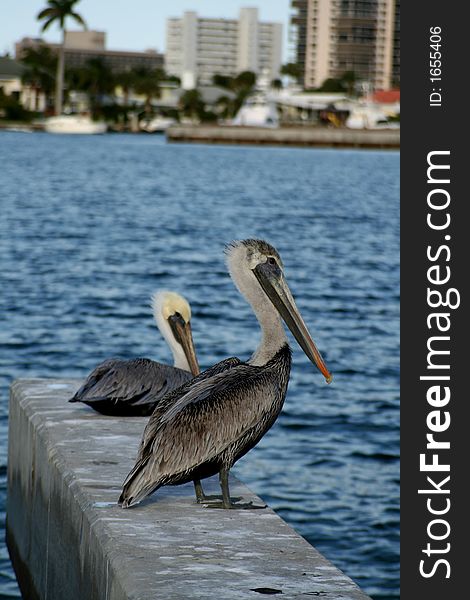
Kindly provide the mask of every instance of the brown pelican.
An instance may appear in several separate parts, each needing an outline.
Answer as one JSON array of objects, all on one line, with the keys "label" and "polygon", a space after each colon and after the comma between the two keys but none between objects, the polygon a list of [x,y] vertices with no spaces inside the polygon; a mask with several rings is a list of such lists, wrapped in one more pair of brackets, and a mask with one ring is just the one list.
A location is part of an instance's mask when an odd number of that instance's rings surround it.
[{"label": "brown pelican", "polygon": [[332,378],[297,308],[284,276],[282,261],[276,249],[264,241],[250,239],[233,243],[226,249],[229,272],[236,286],[252,307],[261,327],[262,339],[257,349],[247,363],[233,357],[223,361],[167,395],[160,401],[146,426],[135,466],[125,480],[119,503],[124,508],[131,507],[162,486],[181,484],[195,479],[202,479],[219,473],[223,508],[235,508],[248,506],[232,503],[229,492],[229,471],[233,464],[255,446],[274,423],[282,408],[287,389],[291,363],[291,353],[280,317],[284,320],[308,358],[316,365],[329,383]]},{"label": "brown pelican", "polygon": [[102,414],[117,416],[147,416],[151,414],[155,406],[166,393],[180,386],[199,373],[190,324],[191,310],[187,300],[175,292],[162,291],[152,295],[152,305],[154,317],[159,330],[170,347],[174,358],[174,367],[145,358],[126,360],[111,358],[98,365],[89,375],[83,385],[70,400],[70,402],[83,402]]}]

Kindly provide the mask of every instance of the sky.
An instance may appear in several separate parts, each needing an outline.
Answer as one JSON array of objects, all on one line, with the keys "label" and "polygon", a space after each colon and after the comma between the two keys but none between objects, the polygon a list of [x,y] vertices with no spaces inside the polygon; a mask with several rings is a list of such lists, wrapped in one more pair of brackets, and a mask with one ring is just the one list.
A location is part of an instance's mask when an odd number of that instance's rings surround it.
[{"label": "sky", "polygon": [[[107,32],[107,49],[141,51],[152,48],[164,53],[165,47],[165,26],[167,17],[180,17],[185,10],[194,10],[202,17],[236,18],[241,7],[249,6],[259,8],[259,20],[281,22],[284,28],[283,57],[284,62],[288,61],[287,35],[290,0],[160,0],[81,0],[76,6],[78,13],[85,19],[88,28]],[[8,53],[14,57],[14,43],[24,37],[39,37],[41,28],[35,16],[47,5],[47,0],[0,0],[0,55]],[[47,41],[55,42],[60,40],[59,28],[55,25],[49,28],[44,36]],[[67,27],[71,29],[79,29],[69,20]]]}]

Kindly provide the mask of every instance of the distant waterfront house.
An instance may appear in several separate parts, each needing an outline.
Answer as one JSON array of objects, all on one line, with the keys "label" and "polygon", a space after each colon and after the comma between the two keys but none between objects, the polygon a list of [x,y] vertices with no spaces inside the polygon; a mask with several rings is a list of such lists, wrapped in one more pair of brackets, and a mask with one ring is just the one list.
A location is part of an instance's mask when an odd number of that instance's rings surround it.
[{"label": "distant waterfront house", "polygon": [[4,56],[0,58],[0,91],[3,95],[11,97],[21,104],[27,110],[42,110],[45,103],[45,99],[43,95],[38,96],[32,87],[22,83],[22,77],[24,70],[24,65],[8,56]]},{"label": "distant waterfront house", "polygon": [[345,93],[305,92],[300,89],[292,89],[284,89],[277,92],[271,92],[272,99],[274,100],[280,113],[280,119],[283,124],[294,125],[309,125],[324,124],[324,113],[339,115],[343,118],[350,109],[351,100]]},{"label": "distant waterfront house", "polygon": [[13,96],[19,101],[22,91],[21,77],[23,70],[23,68],[21,64],[7,56],[0,57],[0,88],[6,96]]},{"label": "distant waterfront house", "polygon": [[[151,104],[152,108],[158,112],[176,111],[179,110],[181,98],[186,91],[176,83],[171,81],[166,81],[161,83],[160,88],[160,97],[152,99]],[[230,100],[234,100],[236,96],[234,92],[218,86],[212,85],[208,86],[198,86],[197,90],[204,105],[207,110],[211,110],[216,112],[220,99],[224,97]],[[145,96],[133,93],[131,93],[127,101],[140,107],[145,104]],[[122,89],[117,86],[116,93],[117,102],[121,103],[124,101]]]},{"label": "distant waterfront house", "polygon": [[43,112],[46,108],[46,99],[45,94],[35,88],[22,82],[22,77],[25,71],[25,67],[22,63],[7,56],[0,57],[0,89],[4,95],[12,97],[20,103],[25,110],[32,111],[38,111]]}]

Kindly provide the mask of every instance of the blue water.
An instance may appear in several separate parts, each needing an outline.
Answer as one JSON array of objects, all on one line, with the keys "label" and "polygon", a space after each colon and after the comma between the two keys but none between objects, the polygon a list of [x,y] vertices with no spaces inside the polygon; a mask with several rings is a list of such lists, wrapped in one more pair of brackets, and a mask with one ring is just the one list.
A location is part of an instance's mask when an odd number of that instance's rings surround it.
[{"label": "blue water", "polygon": [[[287,278],[299,306],[335,378],[329,387],[292,339],[294,362],[284,412],[262,442],[236,465],[235,473],[273,506],[283,518],[376,599],[398,599],[399,469],[398,390],[399,364],[399,154],[395,152],[190,145],[167,145],[161,137],[120,135],[72,137],[0,132],[0,313],[4,319],[0,331],[1,522],[4,527],[6,486],[8,387],[14,377],[82,377],[101,360],[112,355],[126,357],[147,356],[170,362],[169,352],[153,326],[148,297],[157,288],[169,288],[185,293],[193,307],[193,334],[203,368],[232,354],[247,359],[259,340],[256,320],[226,274],[222,249],[229,240],[255,236],[265,238],[278,247],[285,264]],[[0,598],[19,597],[3,539],[0,560]]]}]

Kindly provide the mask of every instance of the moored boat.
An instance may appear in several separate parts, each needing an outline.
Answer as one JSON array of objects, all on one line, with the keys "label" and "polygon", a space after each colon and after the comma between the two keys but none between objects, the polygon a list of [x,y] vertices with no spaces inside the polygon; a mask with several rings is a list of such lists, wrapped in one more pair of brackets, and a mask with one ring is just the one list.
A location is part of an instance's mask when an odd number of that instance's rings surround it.
[{"label": "moored boat", "polygon": [[61,115],[48,118],[45,123],[45,131],[49,133],[72,134],[101,134],[106,132],[107,126],[105,122],[99,121],[94,121],[87,115],[74,115]]}]

